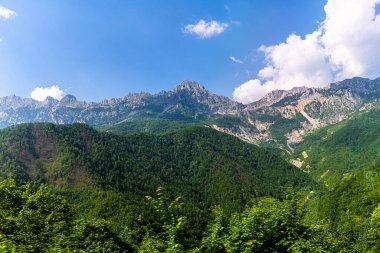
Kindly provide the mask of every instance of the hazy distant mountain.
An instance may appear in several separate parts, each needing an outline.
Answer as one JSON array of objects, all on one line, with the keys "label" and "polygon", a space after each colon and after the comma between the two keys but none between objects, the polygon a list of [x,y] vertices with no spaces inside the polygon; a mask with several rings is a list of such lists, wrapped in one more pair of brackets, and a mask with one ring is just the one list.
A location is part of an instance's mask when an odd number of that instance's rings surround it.
[{"label": "hazy distant mountain", "polygon": [[147,117],[190,120],[191,119],[206,118],[210,115],[215,114],[236,114],[245,107],[241,104],[233,101],[226,97],[213,94],[200,84],[190,81],[184,81],[177,86],[171,91],[163,91],[157,94],[141,93],[130,94],[122,98],[118,98],[102,101],[98,103],[90,103],[79,101],[72,95],[67,95],[60,101],[54,99],[49,96],[44,102],[39,102],[29,98],[24,98],[13,96],[4,97],[0,98],[0,127],[5,127],[16,124],[30,122],[42,122],[65,123],[82,122],[90,125],[97,126],[112,124],[130,118]]},{"label": "hazy distant mountain", "polygon": [[78,122],[85,123],[104,130],[119,132],[151,131],[155,132],[171,130],[190,124],[198,124],[207,125],[219,131],[234,135],[251,143],[271,143],[285,150],[292,151],[293,145],[302,141],[302,134],[317,128],[339,122],[349,117],[355,112],[379,106],[380,88],[380,78],[373,80],[358,77],[331,84],[325,88],[310,88],[302,87],[294,88],[288,91],[278,90],[271,92],[259,101],[246,105],[234,101],[224,96],[220,96],[212,93],[203,86],[193,81],[184,81],[170,91],[163,91],[157,94],[142,93],[134,93],[121,98],[110,99],[95,103],[79,101],[72,95],[67,95],[60,101],[50,98],[40,102],[31,99],[12,96],[0,98],[0,127],[5,127],[16,124],[30,122],[49,122],[62,124]]}]

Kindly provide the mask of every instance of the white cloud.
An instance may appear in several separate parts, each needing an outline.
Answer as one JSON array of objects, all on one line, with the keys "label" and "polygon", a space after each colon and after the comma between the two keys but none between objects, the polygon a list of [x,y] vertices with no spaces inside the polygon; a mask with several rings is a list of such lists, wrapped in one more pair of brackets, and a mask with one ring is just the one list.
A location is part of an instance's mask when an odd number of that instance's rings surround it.
[{"label": "white cloud", "polygon": [[209,38],[215,36],[216,36],[222,33],[228,28],[228,24],[226,23],[220,22],[213,20],[208,22],[202,19],[197,22],[198,23],[186,25],[183,29],[184,34],[190,34],[198,36],[200,38]]},{"label": "white cloud", "polygon": [[[249,81],[236,88],[233,95],[236,100],[243,102],[259,100],[263,95],[262,91],[269,91],[277,89],[290,89],[296,86],[321,87],[331,82],[356,76],[375,77],[380,76],[380,15],[376,15],[375,9],[380,0],[329,0],[325,6],[326,17],[317,30],[303,37],[293,34],[289,35],[286,41],[277,45],[267,46],[262,46],[258,49],[265,54],[266,64],[258,73],[258,79]],[[242,85],[245,89],[239,89]]]},{"label": "white cloud", "polygon": [[332,66],[336,69],[336,77],[340,79],[355,76],[363,75],[371,77],[376,77],[380,75],[380,15],[376,15],[376,6],[380,0],[329,0],[325,7],[326,18],[322,25],[323,33],[321,40],[325,46],[326,52],[330,58]]},{"label": "white cloud", "polygon": [[49,96],[55,99],[60,100],[64,97],[65,93],[59,86],[55,85],[54,86],[46,87],[36,87],[32,92],[30,96],[34,99],[38,101],[45,101],[48,96]]},{"label": "white cloud", "polygon": [[253,79],[255,80],[250,80],[236,88],[235,88],[233,96],[234,99],[242,103],[247,104],[253,102],[254,102],[256,97],[262,97],[267,93],[270,91],[270,85],[262,85],[261,81],[257,79]]},{"label": "white cloud", "polygon": [[233,56],[228,57],[230,58],[230,60],[236,63],[240,64],[244,64],[245,63],[241,60]]},{"label": "white cloud", "polygon": [[6,19],[8,19],[12,17],[17,16],[17,13],[14,11],[7,8],[3,6],[0,6],[0,17]]}]

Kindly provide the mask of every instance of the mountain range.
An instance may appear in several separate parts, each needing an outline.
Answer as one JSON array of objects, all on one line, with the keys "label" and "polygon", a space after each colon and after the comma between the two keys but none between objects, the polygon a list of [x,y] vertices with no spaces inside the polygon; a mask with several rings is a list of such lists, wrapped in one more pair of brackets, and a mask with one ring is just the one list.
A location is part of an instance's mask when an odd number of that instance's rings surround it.
[{"label": "mountain range", "polygon": [[226,97],[214,94],[198,83],[191,81],[183,81],[172,90],[153,94],[143,92],[129,94],[122,98],[115,98],[98,102],[90,102],[78,101],[73,95],[67,95],[59,101],[49,97],[43,102],[36,101],[30,98],[22,98],[14,95],[0,98],[0,128],[2,128],[21,123],[46,122],[61,124],[78,123],[85,123],[98,129],[123,133],[144,131],[149,132],[163,132],[168,131],[191,124],[208,126],[215,129],[238,137],[248,142],[256,144],[271,144],[289,153],[293,151],[295,145],[301,142],[304,134],[324,126],[334,124],[348,118],[357,112],[370,109],[379,106],[380,88],[380,78],[372,80],[357,77],[332,84],[324,88],[313,88],[299,87],[288,90],[276,90],[269,93],[260,100],[246,105],[241,104]]}]

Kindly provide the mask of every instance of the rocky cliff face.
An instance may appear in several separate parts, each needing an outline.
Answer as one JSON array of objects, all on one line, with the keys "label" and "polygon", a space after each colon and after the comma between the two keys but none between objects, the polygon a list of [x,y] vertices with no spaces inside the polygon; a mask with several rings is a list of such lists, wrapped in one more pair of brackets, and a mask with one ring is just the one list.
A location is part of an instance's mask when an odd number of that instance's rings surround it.
[{"label": "rocky cliff face", "polygon": [[228,98],[224,96],[216,95],[207,90],[205,87],[193,81],[184,81],[178,85],[171,91],[163,94],[170,96],[174,96],[178,100],[191,102],[194,101],[203,105],[207,105],[212,113],[221,114],[236,114],[246,107],[238,102],[233,101]]},{"label": "rocky cliff face", "polygon": [[226,97],[213,94],[200,84],[193,81],[184,81],[170,91],[163,91],[157,94],[152,94],[143,92],[130,94],[122,98],[109,99],[96,103],[90,103],[79,101],[72,95],[67,95],[60,101],[50,98],[42,102],[27,98],[12,96],[0,98],[0,127],[5,127],[16,124],[30,122],[50,122],[62,124],[77,122],[85,123],[96,127],[113,125],[136,121],[148,121],[154,119],[161,119],[185,122],[197,122],[238,137],[252,143],[261,144],[271,143],[282,148],[288,152],[292,152],[293,146],[302,141],[302,135],[323,126],[336,123],[350,117],[355,112],[379,106],[380,88],[380,78],[373,80],[362,78],[354,78],[331,84],[325,88],[314,88],[298,87],[287,91],[281,90],[273,91],[257,102],[246,105],[233,101]]},{"label": "rocky cliff face", "polygon": [[[258,142],[268,141],[281,142],[279,135],[275,139],[273,133],[279,133],[286,138],[282,142],[289,152],[292,150],[292,145],[296,144],[302,141],[302,135],[320,127],[336,123],[348,118],[356,112],[379,106],[380,90],[380,78],[373,80],[357,77],[352,79],[348,79],[341,82],[333,83],[324,88],[306,88],[304,87],[294,88],[288,91],[274,91],[268,94],[261,100],[248,105],[243,111],[246,112],[245,116],[249,122],[254,122],[262,117],[261,124],[272,125],[266,129],[260,129],[257,124],[253,124],[259,131],[262,138],[259,138]],[[242,133],[235,133],[243,138],[248,138]],[[286,127],[292,124],[292,128]]]}]

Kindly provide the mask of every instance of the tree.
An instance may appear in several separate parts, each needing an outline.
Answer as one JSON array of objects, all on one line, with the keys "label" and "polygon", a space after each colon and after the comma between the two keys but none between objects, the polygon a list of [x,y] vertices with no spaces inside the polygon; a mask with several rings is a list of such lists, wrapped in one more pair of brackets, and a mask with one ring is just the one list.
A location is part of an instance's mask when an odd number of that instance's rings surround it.
[{"label": "tree", "polygon": [[181,234],[185,227],[186,221],[186,217],[182,215],[182,211],[183,203],[181,197],[178,197],[172,201],[170,199],[167,193],[163,187],[160,187],[156,190],[157,198],[147,196],[146,198],[151,204],[156,216],[156,219],[158,223],[155,230],[153,226],[145,237],[138,252],[165,252],[170,253],[183,252],[183,246],[181,243]]},{"label": "tree", "polygon": [[14,179],[12,177],[0,182],[0,248],[1,252],[133,252],[130,246],[124,243],[102,223],[98,222],[91,223],[81,220],[75,220],[75,209],[68,203],[66,199],[50,192],[47,186],[43,185],[36,188],[32,184],[28,184],[22,187],[17,187]]},{"label": "tree", "polygon": [[367,252],[380,252],[380,203],[374,210],[369,220],[367,230],[362,237],[359,244],[358,243],[359,247]]},{"label": "tree", "polygon": [[215,253],[222,253],[226,252],[225,245],[225,238],[227,231],[226,217],[224,215],[223,211],[219,205],[213,209],[213,213],[214,219],[209,225],[206,233],[202,240],[200,248],[194,252]]}]

